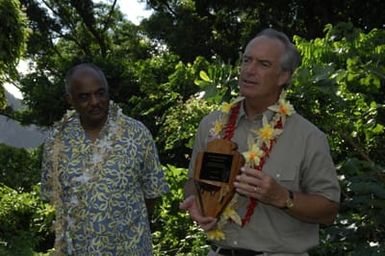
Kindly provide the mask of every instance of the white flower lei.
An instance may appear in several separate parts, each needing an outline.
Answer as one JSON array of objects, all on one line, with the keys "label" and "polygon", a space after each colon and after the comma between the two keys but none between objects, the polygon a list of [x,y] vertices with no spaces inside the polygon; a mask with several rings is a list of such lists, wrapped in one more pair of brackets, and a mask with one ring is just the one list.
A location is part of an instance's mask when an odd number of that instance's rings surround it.
[{"label": "white flower lei", "polygon": [[[74,220],[69,217],[69,214],[64,214],[61,184],[59,178],[60,175],[59,164],[60,155],[63,151],[63,144],[61,138],[61,134],[65,128],[66,124],[75,118],[77,118],[77,114],[75,110],[68,110],[61,120],[54,125],[54,140],[52,158],[53,167],[52,184],[53,188],[51,202],[55,207],[56,211],[56,220],[54,225],[55,229],[55,255],[72,255],[73,250],[72,239],[71,235],[69,231],[74,224]],[[100,140],[96,140],[93,144],[93,154],[83,175],[76,179],[83,184],[84,184],[90,181],[95,170],[102,168],[102,165],[108,157],[112,146],[121,135],[123,131],[124,120],[121,108],[116,104],[110,100],[109,115],[102,132],[105,130],[109,133]],[[77,206],[79,202],[77,198],[73,196],[70,201],[71,205],[69,212],[70,212],[72,208]]]}]

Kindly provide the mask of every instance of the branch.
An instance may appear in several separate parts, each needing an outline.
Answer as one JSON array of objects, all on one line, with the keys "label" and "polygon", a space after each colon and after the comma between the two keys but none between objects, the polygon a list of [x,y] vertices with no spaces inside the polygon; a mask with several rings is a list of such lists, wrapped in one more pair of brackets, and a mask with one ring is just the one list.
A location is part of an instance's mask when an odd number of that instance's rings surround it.
[{"label": "branch", "polygon": [[108,27],[112,20],[112,15],[115,9],[115,8],[117,1],[118,0],[114,0],[113,4],[112,5],[108,15],[104,24],[103,30],[102,31],[103,33],[107,31],[106,30],[108,29]]},{"label": "branch", "polygon": [[0,109],[0,115],[3,116],[7,117],[9,119],[17,121],[19,120],[16,120],[14,114],[13,116],[13,111],[11,107],[9,106],[8,106],[4,109]]},{"label": "branch", "polygon": [[175,19],[177,16],[177,14],[171,7],[167,2],[164,2],[164,4],[166,8],[173,16]]},{"label": "branch", "polygon": [[66,25],[70,27],[72,31],[74,31],[76,27],[76,24],[72,23],[72,21],[71,20],[66,18],[65,16],[61,16],[53,7],[48,4],[46,0],[41,0],[47,7],[50,10],[58,17],[60,17],[66,24]]},{"label": "branch", "polygon": [[[70,40],[72,41],[81,49],[87,54],[89,54],[89,53],[88,49],[84,48],[82,44],[74,37],[67,34],[63,34],[63,32],[59,29],[61,28],[57,29],[56,28],[54,25],[52,28],[51,26],[51,30],[55,32],[61,37],[64,39]],[[76,31],[75,26],[76,28],[75,24],[73,24],[71,20],[67,19],[64,15],[64,17],[59,14],[46,0],[41,0],[46,6],[49,10],[53,12],[56,16],[61,18],[72,31]],[[52,41],[51,39],[52,46],[53,45],[54,45]]]},{"label": "branch", "polygon": [[347,143],[351,145],[363,159],[371,163],[375,163],[374,162],[365,151],[362,147],[361,147],[355,142],[354,141],[351,137],[351,136],[345,133],[342,133],[341,135],[343,139],[344,139],[348,142]]},{"label": "branch", "polygon": [[[81,18],[86,27],[91,33],[99,45],[100,46],[101,54],[104,58],[106,55],[107,51],[107,47],[105,41],[102,36],[93,25],[92,21],[85,16],[85,12],[88,11],[83,9],[80,2],[72,0],[70,0],[71,4],[75,9]],[[93,15],[93,13],[88,13],[91,15]]]},{"label": "branch", "polygon": [[169,10],[169,13],[174,17],[172,18],[176,18],[177,16],[177,14],[171,7],[167,2],[168,1],[163,1],[159,4],[159,7],[155,6],[150,6],[156,11],[161,12],[162,7],[160,5],[163,5],[168,12]]}]

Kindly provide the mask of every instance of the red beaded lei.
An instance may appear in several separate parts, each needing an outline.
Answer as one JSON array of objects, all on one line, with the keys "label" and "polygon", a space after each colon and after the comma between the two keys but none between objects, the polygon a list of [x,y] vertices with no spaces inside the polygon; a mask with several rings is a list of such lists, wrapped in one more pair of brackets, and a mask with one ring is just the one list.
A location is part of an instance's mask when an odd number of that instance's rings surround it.
[{"label": "red beaded lei", "polygon": [[[240,102],[233,106],[230,111],[230,115],[228,121],[224,130],[224,139],[231,140],[234,134],[236,127],[236,123],[237,119],[240,109],[242,103]],[[264,143],[261,149],[264,153],[260,160],[259,165],[252,167],[258,171],[262,171],[264,165],[266,161],[269,156],[274,144],[277,141],[273,139],[267,147]],[[242,227],[249,223],[250,219],[254,212],[255,208],[257,205],[257,200],[249,197],[249,201],[246,212],[242,219]],[[282,129],[283,127],[282,118],[280,117],[273,129]]]}]

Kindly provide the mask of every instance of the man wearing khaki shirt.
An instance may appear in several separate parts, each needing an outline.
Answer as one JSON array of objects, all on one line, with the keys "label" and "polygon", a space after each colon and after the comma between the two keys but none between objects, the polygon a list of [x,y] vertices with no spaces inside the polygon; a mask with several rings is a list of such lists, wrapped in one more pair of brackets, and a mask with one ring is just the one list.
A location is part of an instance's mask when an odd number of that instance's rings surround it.
[{"label": "man wearing khaki shirt", "polygon": [[[337,214],[340,197],[340,189],[326,137],[317,127],[291,109],[291,105],[285,99],[282,90],[290,84],[291,77],[299,63],[300,57],[295,47],[283,33],[267,28],[249,42],[244,52],[239,79],[240,94],[245,97],[240,103],[233,122],[234,133],[231,139],[238,147],[238,151],[244,154],[246,162],[234,184],[237,191],[234,209],[241,223],[234,218],[226,222],[210,217],[202,216],[195,199],[196,191],[192,180],[197,153],[206,149],[206,144],[220,134],[215,128],[223,113],[214,112],[203,118],[197,132],[190,166],[189,179],[185,186],[186,199],[181,205],[202,228],[209,233],[213,231],[217,232],[217,239],[210,241],[211,249],[210,255],[308,255],[307,251],[319,243],[319,224],[331,224]],[[251,146],[250,138],[257,142]]]}]

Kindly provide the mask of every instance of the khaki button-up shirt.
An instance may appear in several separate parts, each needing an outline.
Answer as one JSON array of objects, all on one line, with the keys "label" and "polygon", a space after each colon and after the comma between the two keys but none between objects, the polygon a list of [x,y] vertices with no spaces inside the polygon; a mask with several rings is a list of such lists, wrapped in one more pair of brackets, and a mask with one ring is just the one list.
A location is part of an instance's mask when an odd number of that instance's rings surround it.
[{"label": "khaki button-up shirt", "polygon": [[[296,113],[287,119],[283,132],[274,145],[270,155],[264,166],[262,171],[275,179],[283,186],[294,191],[299,191],[304,193],[321,195],[330,200],[338,203],[340,199],[340,189],[336,174],[335,166],[331,157],[327,139],[324,133],[311,123],[300,115]],[[302,253],[319,244],[319,225],[303,222],[287,214],[284,210],[258,202],[250,222],[243,228],[234,223],[228,223],[224,229],[226,236],[225,241],[215,242],[220,246],[234,248],[241,248],[274,253]],[[253,136],[249,130],[262,127],[262,115],[253,120],[248,120],[242,105],[237,121],[235,133],[232,140],[237,143],[239,152],[244,152],[248,150],[247,140],[249,136]],[[202,119],[197,132],[190,165],[189,178],[193,176],[196,154],[200,151],[204,150],[207,143],[210,139],[209,131],[212,127],[214,122],[220,116],[220,112],[214,112]],[[247,197],[240,196],[237,212],[244,217],[249,200]],[[264,114],[270,120],[274,113],[268,109]]]}]

